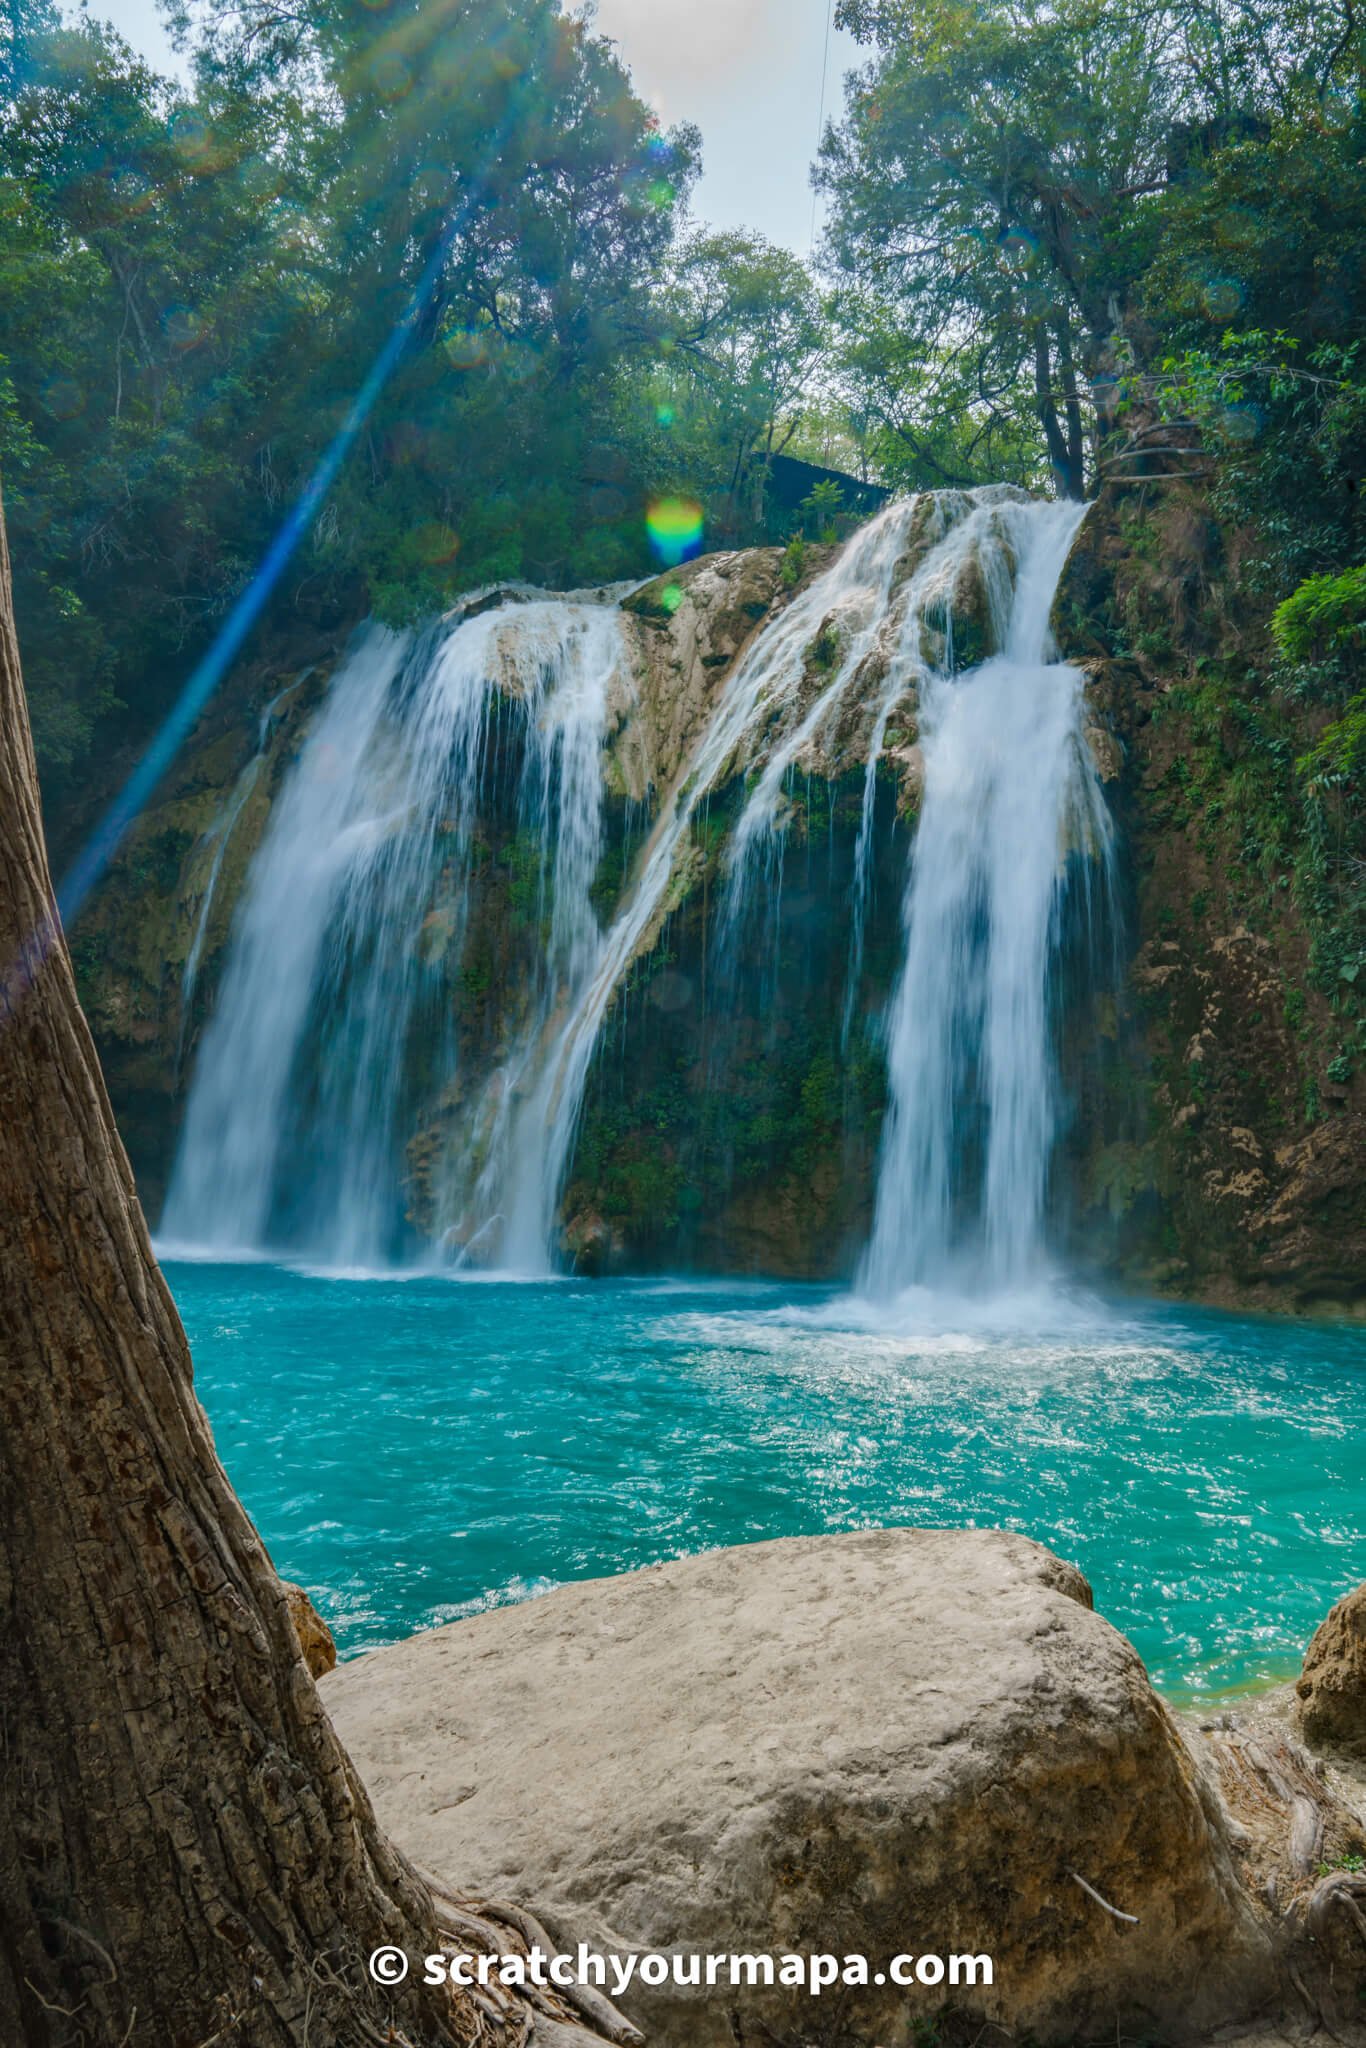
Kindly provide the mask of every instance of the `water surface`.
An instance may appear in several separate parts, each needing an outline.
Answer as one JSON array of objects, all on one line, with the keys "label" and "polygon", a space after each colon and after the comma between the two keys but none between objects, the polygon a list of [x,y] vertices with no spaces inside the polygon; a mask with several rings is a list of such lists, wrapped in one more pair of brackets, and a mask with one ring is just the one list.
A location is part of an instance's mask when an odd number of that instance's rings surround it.
[{"label": "water surface", "polygon": [[194,1348],[198,1383],[225,1464],[284,1574],[308,1585],[346,1655],[573,1578],[614,1573],[721,1544],[896,1523],[1016,1528],[1042,1540],[1087,1572],[1101,1611],[1134,1641],[1158,1685],[1181,1697],[1292,1676],[1307,1638],[1334,1599],[1366,1574],[1366,1331],[1047,1296],[995,1306],[914,1296],[889,1320],[822,1289],[728,1282],[541,1283],[309,1276],[274,1266],[173,1263],[167,1269]]}]

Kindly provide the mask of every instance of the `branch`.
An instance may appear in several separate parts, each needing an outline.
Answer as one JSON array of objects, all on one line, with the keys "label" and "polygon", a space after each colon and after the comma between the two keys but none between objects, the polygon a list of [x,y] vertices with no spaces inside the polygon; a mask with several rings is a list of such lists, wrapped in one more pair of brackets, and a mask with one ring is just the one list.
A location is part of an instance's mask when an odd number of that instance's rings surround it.
[{"label": "branch", "polygon": [[1086,1880],[1073,1869],[1067,1872],[1086,1894],[1117,1920],[1135,1925],[1139,1924],[1138,1916],[1125,1912],[1112,1905]]},{"label": "branch", "polygon": [[1345,26],[1341,37],[1328,56],[1318,90],[1320,105],[1325,99],[1334,69],[1348,47],[1355,31],[1354,0],[1346,0],[1345,11]]}]

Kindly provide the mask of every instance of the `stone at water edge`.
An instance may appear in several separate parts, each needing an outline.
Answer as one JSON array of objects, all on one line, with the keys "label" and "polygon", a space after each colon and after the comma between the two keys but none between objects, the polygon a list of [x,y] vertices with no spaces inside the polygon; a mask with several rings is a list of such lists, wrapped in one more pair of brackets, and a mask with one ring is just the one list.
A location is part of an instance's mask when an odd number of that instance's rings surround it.
[{"label": "stone at water edge", "polygon": [[[387,1827],[413,1859],[473,1893],[525,1902],[567,1948],[583,1939],[608,1949],[865,1954],[873,1972],[901,1952],[991,1954],[995,1986],[957,1992],[956,2007],[1046,2042],[1220,2024],[1254,2007],[1273,1976],[1269,1941],[1240,1882],[1218,1808],[1129,1643],[1095,1614],[1082,1576],[1025,1537],[996,1532],[897,1529],[742,1546],[556,1592],[428,1633],[347,1664],[323,1684],[324,1699]],[[948,2002],[944,1990],[867,1989],[838,2005],[782,1988],[699,1992],[634,1987],[617,2002],[659,2048],[734,2048],[733,2012],[748,2038],[820,2040],[838,2015],[846,2044],[900,2042]],[[1139,1923],[1119,1923],[1076,1884],[1073,1870]]]},{"label": "stone at water edge", "polygon": [[1361,1584],[1336,1603],[1311,1639],[1296,1688],[1300,1726],[1307,1742],[1339,1748],[1366,1760],[1366,1583]]},{"label": "stone at water edge", "polygon": [[316,1679],[335,1669],[337,1662],[335,1643],[330,1630],[313,1605],[305,1589],[293,1582],[281,1581],[291,1616],[309,1672]]}]

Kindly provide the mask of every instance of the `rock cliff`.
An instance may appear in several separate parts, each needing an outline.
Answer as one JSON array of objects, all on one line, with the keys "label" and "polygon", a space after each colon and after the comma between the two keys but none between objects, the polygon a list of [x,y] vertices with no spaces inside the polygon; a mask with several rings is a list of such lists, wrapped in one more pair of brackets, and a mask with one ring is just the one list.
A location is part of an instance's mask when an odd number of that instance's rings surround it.
[{"label": "rock cliff", "polygon": [[[1105,492],[1076,542],[1054,615],[1064,652],[1087,669],[1092,714],[1088,737],[1118,820],[1128,908],[1109,985],[1070,989],[1062,1051],[1069,1116],[1051,1191],[1054,1240],[1089,1271],[1177,1294],[1291,1309],[1359,1306],[1366,1265],[1366,1125],[1354,967],[1325,977],[1311,899],[1284,827],[1288,738],[1260,751],[1245,740],[1262,700],[1242,679],[1266,658],[1266,616],[1239,596],[1236,535],[1222,533],[1196,488]],[[693,816],[668,889],[636,948],[591,1073],[562,1211],[566,1252],[587,1272],[668,1264],[815,1276],[846,1272],[866,1235],[886,1084],[878,1024],[900,957],[902,888],[920,792],[915,693],[887,708],[871,812],[872,866],[857,988],[846,1002],[850,886],[870,795],[862,772],[888,651],[874,642],[839,715],[798,751],[783,792],[781,878],[765,936],[753,927],[718,952],[727,842],[754,778],[737,757]],[[146,1204],[158,1215],[197,1037],[212,1004],[234,911],[275,798],[344,650],[324,644],[267,653],[234,679],[137,828],[73,937],[80,984]],[[621,897],[654,819],[746,651],[828,564],[828,551],[812,548],[715,555],[667,574],[624,600],[629,670],[614,694],[607,752],[606,844],[593,895],[603,917]],[[454,1090],[414,1108],[405,1196],[418,1232],[437,1228],[442,1172],[469,1100],[503,1056],[538,915],[516,803],[490,790],[461,960],[448,997],[465,1076]],[[927,654],[969,663],[990,646],[991,596],[971,551],[954,565]],[[796,714],[818,699],[842,656],[841,621],[832,615],[812,632]],[[909,528],[895,583],[912,578],[943,524],[937,500],[926,497]],[[445,928],[438,903],[421,939],[439,953]]]},{"label": "rock cliff", "polygon": [[1250,587],[1249,537],[1219,524],[1206,487],[1181,483],[1106,490],[1081,531],[1057,600],[1056,627],[1065,652],[1086,666],[1122,839],[1130,896],[1122,1009],[1106,1022],[1124,1048],[1108,1109],[1092,1117],[1078,1161],[1077,1183],[1095,1256],[1145,1287],[1261,1308],[1360,1310],[1366,1285],[1366,1086],[1358,1053],[1361,1014],[1355,954],[1338,959],[1344,927],[1316,845],[1294,762],[1314,736],[1313,712],[1276,685],[1268,602]]}]

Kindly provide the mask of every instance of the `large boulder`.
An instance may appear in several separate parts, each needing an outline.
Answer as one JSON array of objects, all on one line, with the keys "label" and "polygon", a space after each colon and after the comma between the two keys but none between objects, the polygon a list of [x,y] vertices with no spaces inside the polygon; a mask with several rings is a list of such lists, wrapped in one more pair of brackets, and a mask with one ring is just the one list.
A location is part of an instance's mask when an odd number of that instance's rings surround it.
[{"label": "large boulder", "polygon": [[990,1955],[994,1982],[957,1989],[879,1984],[815,2001],[801,1989],[632,1989],[618,2001],[659,2048],[733,2048],[735,2040],[898,2044],[946,2008],[1050,2042],[1159,2028],[1186,2033],[1244,2010],[1267,1986],[1271,1956],[1236,1871],[1217,1806],[1129,1643],[1095,1614],[1082,1576],[1024,1537],[996,1532],[898,1529],[764,1543],[577,1585],[426,1634],[350,1663],[324,1682],[324,1698],[388,1828],[416,1860],[484,1896],[530,1902],[557,1940],[618,1951],[862,1954],[874,1976],[896,1955]]},{"label": "large boulder", "polygon": [[1311,1639],[1296,1688],[1300,1724],[1305,1738],[1314,1745],[1333,1747],[1366,1758],[1366,1584],[1361,1584],[1336,1603]]}]

